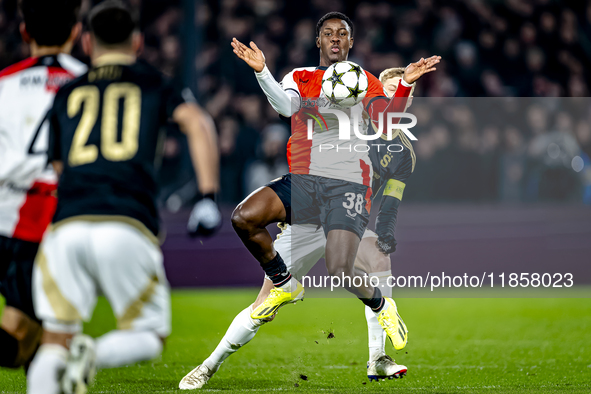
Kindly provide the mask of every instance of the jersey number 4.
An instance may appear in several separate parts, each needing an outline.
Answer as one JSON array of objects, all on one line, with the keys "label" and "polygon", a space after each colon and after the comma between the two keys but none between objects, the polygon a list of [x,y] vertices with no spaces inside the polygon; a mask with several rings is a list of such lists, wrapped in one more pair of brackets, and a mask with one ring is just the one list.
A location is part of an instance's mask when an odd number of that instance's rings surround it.
[{"label": "jersey number 4", "polygon": [[[138,151],[141,108],[141,90],[137,85],[129,83],[112,83],[104,91],[100,136],[100,151],[102,156],[109,161],[124,161],[133,158]],[[97,160],[99,151],[98,147],[92,144],[86,145],[98,118],[99,113],[100,91],[96,86],[88,85],[74,89],[68,98],[67,113],[70,118],[77,116],[82,109],[82,114],[78,126],[75,131],[68,157],[68,162],[71,167],[92,163]],[[120,100],[123,100],[123,111],[121,139],[118,142],[118,117]]]}]

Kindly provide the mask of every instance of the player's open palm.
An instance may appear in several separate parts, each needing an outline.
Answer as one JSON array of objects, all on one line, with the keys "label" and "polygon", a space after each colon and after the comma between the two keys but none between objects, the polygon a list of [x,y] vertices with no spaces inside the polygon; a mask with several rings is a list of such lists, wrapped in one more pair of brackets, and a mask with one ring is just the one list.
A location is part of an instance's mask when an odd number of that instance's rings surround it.
[{"label": "player's open palm", "polygon": [[245,45],[239,41],[234,37],[231,43],[233,48],[233,52],[241,59],[246,62],[249,66],[257,72],[261,72],[265,66],[265,58],[262,52],[252,40],[250,43],[250,48]]},{"label": "player's open palm", "polygon": [[441,59],[441,56],[432,56],[426,59],[422,58],[417,62],[409,64],[406,68],[403,77],[406,83],[413,83],[417,80],[423,75],[436,70],[435,65],[439,63]]}]

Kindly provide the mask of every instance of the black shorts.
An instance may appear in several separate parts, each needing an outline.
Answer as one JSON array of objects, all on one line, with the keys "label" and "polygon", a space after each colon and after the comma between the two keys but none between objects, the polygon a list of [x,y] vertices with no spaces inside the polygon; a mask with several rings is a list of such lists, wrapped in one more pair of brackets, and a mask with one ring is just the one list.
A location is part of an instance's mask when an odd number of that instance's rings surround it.
[{"label": "black shorts", "polygon": [[32,297],[32,278],[33,266],[39,245],[38,243],[24,241],[17,239],[0,236],[0,293],[6,298],[6,305],[20,310],[36,321]]},{"label": "black shorts", "polygon": [[369,187],[356,183],[311,175],[294,175],[292,177],[292,193],[291,203],[293,223],[302,224],[316,224],[322,226],[325,234],[332,230],[346,230],[354,233],[361,239],[367,226],[369,218],[371,191]]},{"label": "black shorts", "polygon": [[284,206],[286,213],[286,222],[291,225],[291,172],[279,178],[272,181],[265,185],[273,190],[277,195],[280,199]]}]

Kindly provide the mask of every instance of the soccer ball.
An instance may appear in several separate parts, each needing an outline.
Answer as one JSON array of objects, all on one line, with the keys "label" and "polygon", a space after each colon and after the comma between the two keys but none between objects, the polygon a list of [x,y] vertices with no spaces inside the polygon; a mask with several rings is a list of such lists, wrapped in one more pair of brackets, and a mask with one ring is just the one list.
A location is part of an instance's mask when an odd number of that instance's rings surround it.
[{"label": "soccer ball", "polygon": [[368,86],[368,79],[366,74],[362,67],[350,61],[344,61],[333,64],[325,71],[322,81],[322,91],[329,100],[334,104],[344,108],[352,107],[362,101],[367,92]]}]

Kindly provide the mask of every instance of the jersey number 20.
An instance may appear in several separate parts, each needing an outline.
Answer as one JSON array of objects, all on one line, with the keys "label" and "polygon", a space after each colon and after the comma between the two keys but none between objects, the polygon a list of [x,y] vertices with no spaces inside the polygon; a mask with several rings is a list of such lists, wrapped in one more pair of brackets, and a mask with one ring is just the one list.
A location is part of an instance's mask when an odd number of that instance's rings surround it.
[{"label": "jersey number 20", "polygon": [[[110,161],[124,161],[133,158],[138,150],[138,144],[140,124],[141,100],[141,90],[137,85],[129,83],[112,83],[104,91],[100,142],[100,151],[103,157]],[[82,115],[75,131],[68,158],[69,165],[73,167],[97,161],[99,149],[96,145],[86,145],[92,130],[96,124],[99,112],[100,92],[96,86],[88,85],[74,89],[68,98],[67,109],[68,116],[72,118],[79,114],[84,103]],[[121,137],[121,141],[118,141],[118,125],[119,103],[123,98],[123,117]]]}]

